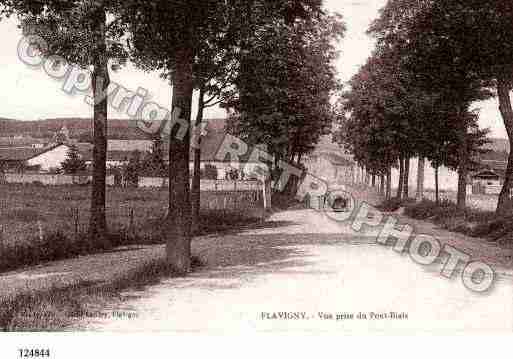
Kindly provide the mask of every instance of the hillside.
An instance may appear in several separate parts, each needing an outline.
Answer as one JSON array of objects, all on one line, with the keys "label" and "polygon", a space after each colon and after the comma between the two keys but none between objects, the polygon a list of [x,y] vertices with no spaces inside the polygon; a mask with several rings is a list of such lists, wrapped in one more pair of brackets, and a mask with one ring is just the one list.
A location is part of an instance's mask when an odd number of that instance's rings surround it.
[{"label": "hillside", "polygon": [[[0,137],[30,136],[34,138],[50,138],[65,125],[68,129],[72,138],[80,139],[84,142],[89,142],[92,135],[92,119],[88,118],[56,118],[44,119],[36,121],[23,121],[11,119],[0,118]],[[147,139],[152,137],[142,131],[137,126],[137,120],[129,119],[108,119],[108,137],[111,139],[125,139],[138,140]],[[225,119],[204,119],[209,122],[210,129],[222,131],[225,125]]]},{"label": "hillside", "polygon": [[[31,136],[35,138],[50,138],[65,125],[67,127],[72,138],[81,138],[85,139],[92,134],[92,120],[87,118],[56,118],[52,119],[46,119],[35,121],[24,121],[4,119],[0,119],[0,137],[6,137],[19,136],[23,135],[27,136]],[[135,120],[121,119],[113,119],[108,121],[108,132],[109,138],[144,139],[148,138],[148,135],[138,129]]]}]

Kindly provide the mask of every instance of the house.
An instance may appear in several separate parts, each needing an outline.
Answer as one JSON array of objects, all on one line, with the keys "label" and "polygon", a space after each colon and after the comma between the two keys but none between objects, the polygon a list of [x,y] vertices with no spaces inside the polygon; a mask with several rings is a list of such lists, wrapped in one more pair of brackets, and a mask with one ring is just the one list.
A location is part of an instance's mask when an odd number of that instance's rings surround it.
[{"label": "house", "polygon": [[500,194],[502,187],[501,180],[501,176],[492,170],[488,169],[480,171],[472,176],[472,194]]},{"label": "house", "polygon": [[[226,123],[226,119],[209,119],[202,133],[201,144],[201,155],[200,168],[203,170],[208,166],[217,170],[217,179],[227,179],[230,175],[235,173],[239,179],[248,179],[258,177],[259,170],[262,166],[262,162],[251,159],[252,149],[256,148],[263,149],[263,145],[250,147],[246,153],[238,159],[224,158],[219,158],[217,155],[220,149],[226,140],[227,132],[225,128]],[[164,161],[169,164],[169,144],[164,142],[162,146]],[[194,164],[194,148],[191,146],[189,157],[190,160],[189,165],[190,172],[192,175]]]},{"label": "house", "polygon": [[0,171],[3,172],[19,171],[27,167],[26,165],[27,161],[37,155],[41,150],[30,147],[8,147],[6,148],[0,148]]},{"label": "house", "polygon": [[[22,169],[32,168],[41,172],[49,172],[54,169],[60,168],[72,146],[76,147],[80,156],[88,166],[92,166],[93,160],[93,150],[94,146],[90,143],[81,143],[69,138],[69,130],[64,125],[55,135],[50,142],[62,141],[43,148],[23,147],[11,147],[4,149],[0,148],[0,161],[6,169],[16,171]],[[223,179],[237,172],[238,177],[250,178],[261,166],[261,162],[250,160],[251,150],[241,159],[223,159],[217,158],[216,154],[225,140],[226,135],[224,119],[208,120],[207,130],[203,134],[201,145],[201,168],[204,169],[208,166],[215,167],[217,171],[217,178]],[[153,141],[143,136],[134,136],[141,130],[130,127],[125,132],[130,134],[129,138],[108,139],[107,146],[107,168],[119,167],[128,164],[133,152],[137,151],[143,154],[151,153],[153,149]],[[163,143],[162,147],[164,161],[169,161],[169,144]],[[190,158],[190,169],[192,174],[193,167],[194,149],[191,147]]]},{"label": "house", "polygon": [[308,172],[313,175],[331,184],[344,184],[351,183],[354,177],[355,163],[347,156],[343,154],[340,149],[338,153],[330,152],[321,152],[317,151],[305,158],[304,164]]},{"label": "house", "polygon": [[136,151],[143,152],[151,152],[153,148],[153,141],[149,139],[135,139],[131,140],[121,139],[108,139],[108,146],[107,151],[128,152],[132,152]]},{"label": "house", "polygon": [[57,144],[39,151],[33,156],[25,161],[27,166],[33,168],[38,168],[42,172],[49,172],[52,170],[60,168],[63,161],[67,158],[67,154],[70,150],[70,146],[63,144]]},{"label": "house", "polygon": [[[4,171],[12,172],[10,171],[32,170],[40,172],[50,172],[61,167],[62,162],[66,160],[68,152],[70,151],[72,146],[76,147],[80,155],[84,160],[88,166],[92,166],[93,145],[87,143],[69,144],[60,143],[43,149],[39,149],[26,147],[22,147],[0,148],[0,162]],[[116,167],[128,163],[130,153],[122,151],[108,151],[107,156],[107,167]]]},{"label": "house", "polygon": [[[119,151],[107,150],[106,168],[110,168],[119,167],[128,164],[129,160],[131,156],[132,152],[124,151]],[[93,151],[94,145],[87,143],[80,143],[76,145],[81,158],[85,161],[87,166],[92,167],[93,161]],[[111,141],[109,139],[108,143]]]},{"label": "house", "polygon": [[307,172],[333,185],[335,185],[351,183],[355,177],[356,165],[351,155],[345,152],[338,144],[333,141],[332,136],[322,136],[313,152],[304,158],[303,163],[305,165]]}]

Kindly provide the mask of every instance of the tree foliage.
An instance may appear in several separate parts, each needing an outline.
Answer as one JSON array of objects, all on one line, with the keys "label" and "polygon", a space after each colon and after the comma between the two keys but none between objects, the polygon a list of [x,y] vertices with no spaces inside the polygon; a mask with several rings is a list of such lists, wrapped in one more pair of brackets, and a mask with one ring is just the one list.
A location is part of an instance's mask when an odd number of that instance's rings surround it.
[{"label": "tree foliage", "polygon": [[[435,166],[445,165],[460,171],[460,180],[458,202],[464,207],[465,185],[467,174],[474,164],[472,160],[474,155],[480,151],[487,133],[477,127],[477,114],[469,111],[471,102],[488,98],[491,93],[486,90],[487,80],[473,71],[467,71],[465,58],[455,51],[452,43],[438,39],[432,29],[432,24],[426,15],[440,2],[428,0],[390,0],[368,30],[377,40],[375,52],[368,62],[352,80],[350,84],[351,89],[346,96],[348,116],[341,128],[348,132],[339,137],[350,147],[358,161],[374,172],[378,173],[400,159],[415,156],[430,159]],[[440,24],[447,26],[441,12]],[[464,23],[465,16],[459,19]]]},{"label": "tree foliage", "polygon": [[66,158],[61,164],[61,167],[65,174],[76,174],[85,171],[87,167],[86,163],[81,156],[76,146],[71,145]]},{"label": "tree foliage", "polygon": [[252,144],[265,144],[270,152],[287,161],[296,161],[313,149],[321,136],[328,133],[337,114],[331,100],[340,88],[334,65],[338,55],[334,44],[343,37],[345,28],[340,16],[313,11],[308,18],[289,23],[283,22],[262,26],[254,37],[250,39],[248,48],[240,54],[240,70],[235,81],[236,96],[223,104],[235,112],[230,121],[231,130]]},{"label": "tree foliage", "polygon": [[[511,104],[510,93],[513,88],[513,44],[511,40],[513,33],[513,2],[506,0],[479,1],[475,0],[427,0],[426,5],[412,23],[408,25],[408,37],[410,41],[407,46],[412,55],[408,62],[416,69],[420,79],[426,82],[428,86],[443,89],[448,99],[454,99],[455,94],[461,101],[476,100],[472,97],[473,87],[489,88],[494,87],[499,99],[499,107],[511,144],[513,144],[513,109]],[[509,159],[504,186],[499,198],[497,210],[498,214],[505,214],[510,206],[510,190],[513,186],[513,151]]]},{"label": "tree foliage", "polygon": [[[281,19],[292,23],[310,9],[319,6],[320,0],[195,0],[184,2],[157,0],[131,0],[119,9],[130,35],[128,40],[132,57],[137,65],[143,69],[157,71],[170,80],[173,87],[173,107],[181,109],[181,114],[186,123],[191,124],[192,92],[204,74],[201,68],[199,58],[212,49],[214,54],[220,49],[243,51],[248,41],[255,33],[255,23],[263,21],[275,21]],[[169,137],[169,213],[164,234],[168,238],[166,249],[168,261],[178,272],[188,272],[190,267],[191,211],[189,163],[190,131],[181,139],[175,138],[179,126],[174,126]],[[219,58],[223,58],[222,53],[218,53]]]}]

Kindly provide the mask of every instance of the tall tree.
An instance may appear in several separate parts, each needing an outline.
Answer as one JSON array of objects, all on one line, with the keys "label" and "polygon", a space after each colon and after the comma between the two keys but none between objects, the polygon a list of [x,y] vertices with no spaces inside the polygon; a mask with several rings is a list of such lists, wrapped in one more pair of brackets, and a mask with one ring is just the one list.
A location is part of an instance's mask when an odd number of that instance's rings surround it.
[{"label": "tall tree", "polygon": [[334,65],[337,55],[335,44],[344,35],[344,26],[340,16],[320,12],[315,9],[308,18],[289,23],[284,22],[271,26],[262,26],[257,36],[252,38],[246,51],[241,53],[240,61],[241,65],[235,83],[237,95],[224,105],[234,110],[236,114],[231,118],[230,129],[251,144],[265,144],[270,152],[275,155],[276,162],[281,160],[291,163],[299,163],[304,155],[313,149],[321,136],[328,133],[338,114],[337,109],[330,101],[340,88]]},{"label": "tall tree", "polygon": [[217,32],[210,34],[206,34],[204,42],[199,48],[193,68],[195,83],[195,87],[198,91],[198,100],[197,113],[194,125],[191,144],[193,148],[193,170],[191,191],[192,217],[192,227],[193,231],[199,230],[200,203],[201,197],[201,144],[204,131],[203,130],[206,125],[203,121],[204,113],[205,109],[218,105],[223,101],[227,101],[233,94],[233,84],[238,66],[237,55],[237,49],[231,44],[226,32]]},{"label": "tall tree", "polygon": [[[121,1],[111,0],[77,0],[73,1],[53,0],[28,1],[14,0],[9,0],[2,3],[17,14],[25,33],[40,36],[47,42],[47,48],[40,48],[44,56],[56,55],[63,57],[70,65],[80,67],[83,71],[82,75],[91,77],[91,81],[94,101],[93,118],[93,141],[94,145],[93,154],[93,181],[92,188],[89,233],[91,240],[104,242],[107,231],[107,225],[105,212],[107,131],[108,105],[107,90],[110,82],[109,66],[115,63],[119,65],[124,63],[127,55],[121,42],[123,34],[122,28],[118,26],[118,19],[108,20],[108,17],[116,13]],[[56,62],[55,66],[63,65]]]},{"label": "tall tree", "polygon": [[231,45],[241,48],[253,32],[255,18],[264,21],[272,20],[269,24],[279,20],[294,22],[296,17],[308,12],[308,8],[317,8],[321,3],[317,0],[272,1],[268,0],[195,0],[184,2],[179,2],[160,0],[132,0],[121,9],[131,34],[130,40],[133,58],[138,65],[149,70],[157,70],[170,79],[173,89],[172,99],[174,108],[180,109],[182,118],[188,126],[182,139],[176,136],[181,133],[179,126],[173,126],[169,139],[169,212],[165,234],[167,238],[166,251],[169,264],[178,272],[185,273],[190,270],[191,214],[189,163],[191,112],[192,97],[194,86],[194,68],[195,60],[205,42],[212,34],[225,33]]},{"label": "tall tree", "polygon": [[425,157],[421,156],[418,161],[417,176],[417,180],[416,199],[419,201],[423,200],[424,196],[424,192],[425,172]]}]

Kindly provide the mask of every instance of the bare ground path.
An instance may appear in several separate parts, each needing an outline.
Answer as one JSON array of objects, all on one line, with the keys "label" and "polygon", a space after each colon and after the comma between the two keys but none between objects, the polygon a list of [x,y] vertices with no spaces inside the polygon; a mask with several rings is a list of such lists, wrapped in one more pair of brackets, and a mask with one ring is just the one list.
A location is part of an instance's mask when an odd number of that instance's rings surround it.
[{"label": "bare ground path", "polygon": [[[324,215],[313,210],[297,209],[274,214],[261,228],[252,229],[236,235],[200,238],[194,241],[193,250],[205,263],[204,267],[185,278],[173,278],[139,291],[129,291],[122,294],[128,299],[122,304],[103,310],[134,313],[137,317],[98,319],[81,322],[79,327],[87,330],[110,331],[197,331],[220,332],[291,331],[395,332],[411,333],[415,331],[513,331],[513,290],[511,270],[502,268],[494,289],[485,294],[475,294],[466,289],[458,277],[449,280],[439,275],[440,263],[425,267],[416,264],[409,257],[400,255],[385,247],[376,244],[371,231],[363,235],[352,232],[349,225],[333,222]],[[391,313],[407,313],[408,319],[373,318],[371,313]],[[354,314],[354,319],[335,320],[337,314]],[[486,251],[486,242],[469,246]],[[333,315],[334,319],[320,318],[320,312]],[[359,312],[366,314],[367,319],[356,319]],[[437,232],[447,238],[453,238],[449,233]]]}]

